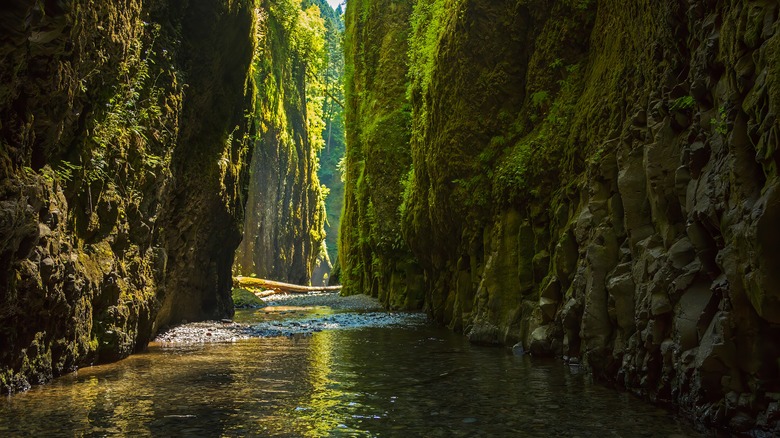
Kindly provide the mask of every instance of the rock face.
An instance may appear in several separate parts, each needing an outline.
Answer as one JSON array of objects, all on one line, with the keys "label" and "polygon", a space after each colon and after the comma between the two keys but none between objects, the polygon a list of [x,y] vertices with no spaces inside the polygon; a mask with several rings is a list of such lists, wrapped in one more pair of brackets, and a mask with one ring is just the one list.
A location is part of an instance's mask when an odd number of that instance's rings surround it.
[{"label": "rock face", "polygon": [[[424,281],[424,306],[435,319],[467,334],[476,343],[520,344],[533,354],[578,358],[598,378],[611,381],[654,400],[674,403],[700,421],[741,430],[756,428],[778,432],[780,394],[780,282],[778,143],[780,100],[780,61],[779,8],[774,2],[738,1],[531,2],[506,0],[417,1],[408,19],[387,20],[388,28],[369,21],[382,2],[350,3],[347,10],[348,67],[355,71],[348,79],[348,163],[346,208],[341,237],[360,227],[363,239],[351,239],[341,260],[345,288],[357,292],[406,296],[388,280],[410,270],[384,262],[386,252],[373,241],[402,241],[394,255],[410,251]],[[366,106],[377,105],[383,110],[404,108],[400,79],[408,70],[412,128],[400,122],[392,132],[395,143],[379,143],[380,150],[365,155],[367,131],[388,119],[365,120]],[[412,155],[392,172],[371,170],[372,158],[397,151]],[[385,177],[394,195],[361,200],[359,186]],[[401,229],[371,228],[398,208],[401,214]],[[381,88],[396,89],[394,106],[369,96]],[[395,43],[400,51],[411,31],[408,59],[391,51]],[[394,11],[409,10],[409,2],[394,2]]]},{"label": "rock face", "polygon": [[338,258],[338,237],[344,197],[344,182],[342,172],[342,167],[346,146],[343,103],[344,99],[343,81],[344,77],[344,57],[343,44],[344,22],[343,8],[339,6],[335,11],[323,0],[319,0],[325,21],[327,62],[324,72],[326,96],[323,106],[323,120],[325,124],[323,135],[324,145],[320,153],[318,176],[322,184],[327,187],[325,233],[325,243],[329,261],[320,265],[313,276],[312,284],[320,284],[326,280],[332,280],[332,274],[337,274]]},{"label": "rock face", "polygon": [[[255,70],[259,99],[256,111],[259,127],[251,168],[251,174],[244,232],[245,237],[239,248],[235,268],[238,274],[308,285],[319,257],[324,234],[324,213],[323,196],[317,175],[317,151],[322,144],[321,108],[313,109],[316,104],[309,93],[318,72],[312,59],[322,55],[323,48],[315,49],[308,45],[295,44],[305,35],[305,27],[301,21],[304,16],[299,3],[285,0],[274,6],[269,0],[261,2],[262,15],[259,24],[259,57]],[[324,28],[321,22],[318,35],[321,39]]]},{"label": "rock face", "polygon": [[243,114],[252,107],[253,87],[247,74],[253,53],[253,2],[193,2],[172,0],[155,2],[142,1],[20,2],[0,8],[0,21],[6,42],[1,50],[4,61],[0,73],[0,342],[0,390],[17,390],[72,370],[81,365],[118,359],[144,346],[159,327],[186,320],[229,316],[233,312],[230,296],[233,250],[239,244],[247,170],[249,124]]},{"label": "rock face", "polygon": [[406,102],[406,87],[408,67],[403,63],[408,49],[409,30],[408,23],[412,9],[410,1],[388,1],[373,2],[374,6],[348,6],[346,11],[347,37],[345,43],[347,116],[347,139],[345,195],[339,240],[340,281],[353,293],[365,293],[379,297],[384,304],[404,308],[416,308],[422,305],[422,277],[410,250],[401,237],[400,214],[405,182],[411,164],[410,135],[411,108]]}]

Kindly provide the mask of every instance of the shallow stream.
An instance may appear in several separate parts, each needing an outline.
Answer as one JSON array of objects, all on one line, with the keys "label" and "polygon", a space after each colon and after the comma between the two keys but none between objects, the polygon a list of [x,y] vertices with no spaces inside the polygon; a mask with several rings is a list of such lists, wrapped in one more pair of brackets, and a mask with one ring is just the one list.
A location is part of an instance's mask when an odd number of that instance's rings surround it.
[{"label": "shallow stream", "polygon": [[[677,437],[701,435],[666,412],[631,396],[591,383],[586,375],[557,361],[514,356],[504,349],[473,346],[460,336],[429,324],[417,314],[363,314],[355,324],[336,316],[348,310],[325,306],[311,307],[315,303],[288,303],[238,314],[235,320],[246,324],[260,323],[259,331],[274,323],[283,336],[238,338],[230,342],[154,342],[147,351],[114,364],[84,368],[53,383],[0,400],[0,436],[303,436],[493,437],[498,436],[539,437]],[[312,330],[284,331],[301,325]]]}]

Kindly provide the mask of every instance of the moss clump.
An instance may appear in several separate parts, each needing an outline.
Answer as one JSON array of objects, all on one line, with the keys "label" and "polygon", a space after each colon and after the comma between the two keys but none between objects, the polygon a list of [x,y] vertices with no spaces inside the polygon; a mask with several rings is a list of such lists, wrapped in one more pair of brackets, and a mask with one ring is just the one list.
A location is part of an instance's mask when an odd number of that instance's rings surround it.
[{"label": "moss clump", "polygon": [[232,291],[232,297],[235,308],[240,309],[247,309],[260,308],[265,307],[265,303],[252,292],[250,290],[242,288],[234,288]]}]

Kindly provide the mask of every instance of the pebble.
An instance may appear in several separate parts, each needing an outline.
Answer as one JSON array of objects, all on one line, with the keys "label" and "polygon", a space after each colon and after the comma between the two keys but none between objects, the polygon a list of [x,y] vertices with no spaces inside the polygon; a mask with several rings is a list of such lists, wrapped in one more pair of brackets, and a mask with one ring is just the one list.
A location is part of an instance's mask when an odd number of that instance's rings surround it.
[{"label": "pebble", "polygon": [[326,294],[273,296],[273,301],[268,302],[268,306],[322,307],[341,310],[341,313],[329,314],[311,314],[289,311],[278,312],[286,317],[279,320],[247,323],[237,323],[230,320],[211,321],[185,324],[175,327],[157,336],[155,341],[164,344],[193,344],[211,342],[234,342],[241,339],[264,337],[305,337],[324,330],[418,324],[424,323],[427,319],[423,313],[410,313],[367,311],[381,309],[377,300],[363,295],[344,297],[331,293]]},{"label": "pebble", "polygon": [[328,307],[334,310],[346,310],[359,311],[382,310],[383,308],[379,302],[374,298],[364,295],[341,296],[337,293],[328,293],[298,294],[284,294],[274,295],[263,298],[267,306],[306,307]]}]

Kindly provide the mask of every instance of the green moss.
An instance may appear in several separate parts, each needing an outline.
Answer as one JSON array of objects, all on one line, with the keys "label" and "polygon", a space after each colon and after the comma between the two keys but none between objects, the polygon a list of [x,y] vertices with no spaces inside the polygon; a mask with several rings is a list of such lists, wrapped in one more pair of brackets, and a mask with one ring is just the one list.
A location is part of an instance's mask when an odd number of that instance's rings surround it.
[{"label": "green moss", "polygon": [[252,292],[249,290],[241,288],[234,288],[232,291],[232,296],[234,307],[238,309],[257,308],[265,307],[265,302],[259,298]]},{"label": "green moss", "polygon": [[682,97],[675,99],[672,103],[669,108],[673,111],[678,110],[685,110],[689,109],[693,106],[695,102],[693,96],[682,96]]},{"label": "green moss", "polygon": [[253,76],[257,85],[254,116],[259,124],[253,157],[244,232],[246,237],[239,248],[234,268],[235,273],[306,284],[310,281],[315,267],[324,255],[322,245],[325,235],[327,189],[318,180],[319,158],[327,143],[323,133],[326,127],[326,90],[330,86],[328,73],[329,65],[326,49],[326,20],[320,7],[330,9],[324,2],[300,2],[286,0],[257,2],[263,17],[258,23],[256,57],[253,64]]},{"label": "green moss", "polygon": [[410,147],[411,107],[406,100],[408,65],[403,62],[408,50],[412,2],[382,1],[377,4],[369,2],[348,2],[346,17],[346,97],[347,149],[345,163],[345,201],[339,239],[339,260],[342,268],[340,278],[346,293],[371,293],[392,307],[410,305],[416,299],[408,299],[413,283],[400,281],[398,272],[414,260],[401,234],[400,219],[403,209],[403,192],[412,185],[410,174],[412,157]]}]

